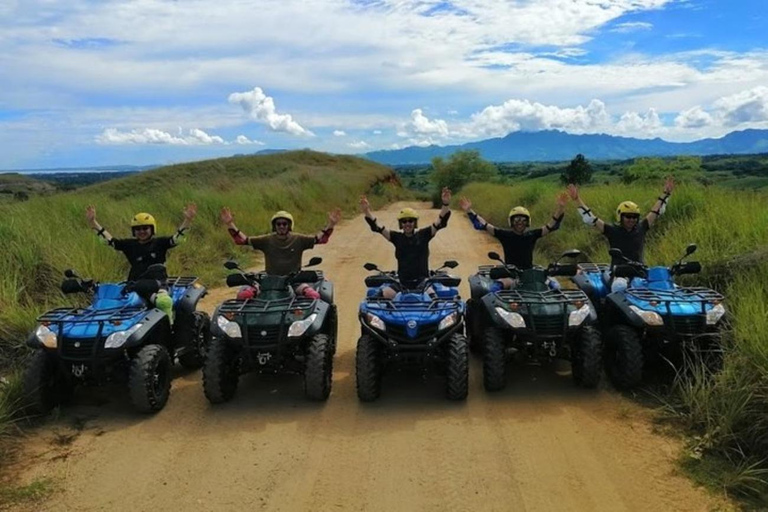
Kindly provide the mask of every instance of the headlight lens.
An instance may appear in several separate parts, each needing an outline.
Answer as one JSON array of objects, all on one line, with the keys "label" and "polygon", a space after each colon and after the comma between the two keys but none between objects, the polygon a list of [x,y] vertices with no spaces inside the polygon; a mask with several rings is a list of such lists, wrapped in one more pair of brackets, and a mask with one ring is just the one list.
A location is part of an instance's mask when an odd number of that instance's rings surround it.
[{"label": "headlight lens", "polygon": [[587,317],[588,318],[591,312],[591,308],[589,304],[585,304],[580,308],[576,310],[571,312],[569,315],[568,323],[569,327],[575,327],[581,325]]},{"label": "headlight lens", "polygon": [[230,338],[242,338],[242,332],[239,324],[235,322],[229,320],[223,316],[218,316],[216,321],[219,328],[224,334]]},{"label": "headlight lens", "polygon": [[454,312],[442,319],[438,325],[438,330],[443,330],[448,328],[455,324],[458,316],[456,312]]},{"label": "headlight lens", "polygon": [[385,324],[382,319],[377,316],[367,312],[366,317],[367,322],[370,326],[382,331],[386,330]]},{"label": "headlight lens", "polygon": [[643,320],[647,325],[654,326],[660,326],[664,325],[662,317],[658,313],[651,311],[647,311],[643,310],[636,306],[630,304],[629,308]]},{"label": "headlight lens", "polygon": [[717,323],[722,317],[725,313],[725,307],[721,304],[717,304],[711,309],[707,312],[706,321],[707,325],[713,325]]},{"label": "headlight lens", "polygon": [[128,329],[123,331],[115,332],[108,336],[105,342],[104,348],[118,348],[122,346],[128,339],[132,334],[142,327],[143,323],[138,323]]},{"label": "headlight lens", "polygon": [[36,338],[47,348],[53,349],[57,348],[58,341],[57,338],[57,334],[44,325],[39,325],[36,330],[35,333]]},{"label": "headlight lens", "polygon": [[288,330],[288,337],[298,337],[304,334],[309,327],[310,327],[317,317],[317,313],[313,313],[305,319],[298,321],[292,323]]},{"label": "headlight lens", "polygon": [[526,324],[524,318],[518,313],[508,311],[500,307],[495,307],[496,311],[502,318],[506,322],[513,328],[525,328]]}]

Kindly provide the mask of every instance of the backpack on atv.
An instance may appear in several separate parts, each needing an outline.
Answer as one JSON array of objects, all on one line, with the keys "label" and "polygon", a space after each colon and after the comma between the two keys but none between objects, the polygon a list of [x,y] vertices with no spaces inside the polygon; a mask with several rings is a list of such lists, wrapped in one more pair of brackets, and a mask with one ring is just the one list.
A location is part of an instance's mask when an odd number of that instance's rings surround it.
[{"label": "backpack on atv", "polygon": [[[396,272],[382,272],[373,263],[366,263],[365,268],[370,271],[379,271],[378,275],[368,276],[365,280],[367,291],[365,299],[360,303],[359,316],[362,332],[357,344],[356,357],[356,386],[359,399],[366,402],[376,400],[380,395],[383,374],[388,367],[398,365],[415,366],[421,369],[431,366],[446,373],[446,397],[452,400],[464,400],[468,392],[468,350],[464,330],[464,304],[458,294],[460,279],[439,271],[445,268],[456,268],[457,262],[448,260],[444,265],[412,289],[403,289]],[[399,291],[393,299],[382,298],[380,291],[384,286],[391,286]],[[436,296],[430,296],[427,292],[431,286]]]},{"label": "backpack on atv", "polygon": [[[549,278],[556,276],[570,276],[576,273],[576,264],[560,264],[558,260],[546,268],[536,267],[524,270],[505,264],[496,252],[489,252],[489,257],[500,262],[495,266],[481,266],[478,273],[470,278],[471,298],[468,304],[468,327],[474,351],[482,352],[484,388],[488,391],[497,391],[506,387],[508,360],[514,358],[520,360],[547,361],[558,358],[570,360],[574,382],[584,387],[593,388],[598,385],[602,372],[602,344],[600,334],[596,326],[597,315],[584,291],[553,289],[549,284]],[[509,277],[516,283],[512,289],[490,292],[493,281]],[[581,252],[575,250],[564,253],[561,257],[575,258]]]},{"label": "backpack on atv", "polygon": [[[140,412],[157,412],[165,406],[170,393],[171,371],[174,356],[186,368],[198,368],[202,366],[210,335],[210,321],[207,313],[196,310],[197,303],[207,292],[194,277],[166,277],[164,265],[153,265],[137,281],[117,284],[99,283],[81,278],[68,269],[60,289],[66,294],[83,293],[91,295],[91,304],[84,308],[58,308],[47,312],[37,319],[38,325],[27,340],[27,345],[36,350],[24,375],[25,399],[30,413],[42,414],[70,398],[77,384],[102,385],[110,381],[127,382],[132,402]],[[174,302],[174,321],[172,325],[167,315],[150,303],[149,297],[158,291],[164,287]]]},{"label": "backpack on atv", "polygon": [[[235,394],[241,374],[253,372],[266,373],[293,373],[303,375],[305,397],[314,400],[326,400],[331,392],[333,356],[336,348],[337,328],[336,307],[333,303],[333,284],[324,278],[322,271],[305,270],[286,276],[270,275],[264,272],[244,272],[233,260],[224,264],[228,269],[238,271],[227,276],[227,286],[258,286],[261,292],[257,297],[230,299],[219,305],[214,312],[212,326],[213,338],[203,371],[203,387],[206,398],[212,403],[222,403],[230,400]],[[293,287],[303,283],[312,286],[320,294],[321,300],[297,295]],[[322,262],[321,258],[313,257],[307,266],[315,266]]]}]

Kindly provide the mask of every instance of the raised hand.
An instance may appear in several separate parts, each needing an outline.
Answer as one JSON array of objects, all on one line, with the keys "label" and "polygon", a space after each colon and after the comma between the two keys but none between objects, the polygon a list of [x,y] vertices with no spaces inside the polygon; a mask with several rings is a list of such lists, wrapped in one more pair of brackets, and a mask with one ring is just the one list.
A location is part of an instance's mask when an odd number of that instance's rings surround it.
[{"label": "raised hand", "polygon": [[558,195],[556,201],[557,206],[561,208],[564,208],[567,203],[569,199],[569,193],[564,191],[559,194]]},{"label": "raised hand", "polygon": [[90,224],[92,224],[96,222],[96,210],[95,206],[91,205],[89,205],[86,209],[86,218]]},{"label": "raised hand", "polygon": [[228,225],[232,223],[234,219],[234,216],[231,211],[228,207],[223,207],[220,212],[220,219],[223,223]]},{"label": "raised hand", "polygon": [[666,178],[664,185],[664,193],[667,194],[671,194],[675,186],[674,178],[670,176]]},{"label": "raised hand", "polygon": [[341,209],[337,207],[332,210],[332,211],[328,213],[328,217],[329,223],[332,228],[334,226],[341,220],[342,216]]},{"label": "raised hand", "polygon": [[450,203],[452,195],[451,190],[447,187],[443,187],[441,194],[441,197],[443,205],[446,205]]},{"label": "raised hand", "polygon": [[462,210],[466,212],[470,210],[472,206],[472,204],[470,200],[466,197],[461,197],[459,203],[460,206]]},{"label": "raised hand", "polygon": [[189,203],[185,208],[183,211],[184,216],[186,220],[192,221],[195,217],[197,213],[197,207],[195,203]]},{"label": "raised hand", "polygon": [[567,188],[567,192],[570,197],[573,201],[579,201],[580,197],[579,195],[579,191],[575,184],[569,184]]},{"label": "raised hand", "polygon": [[359,203],[361,211],[365,214],[371,213],[370,212],[370,205],[368,200],[366,196],[361,194]]}]

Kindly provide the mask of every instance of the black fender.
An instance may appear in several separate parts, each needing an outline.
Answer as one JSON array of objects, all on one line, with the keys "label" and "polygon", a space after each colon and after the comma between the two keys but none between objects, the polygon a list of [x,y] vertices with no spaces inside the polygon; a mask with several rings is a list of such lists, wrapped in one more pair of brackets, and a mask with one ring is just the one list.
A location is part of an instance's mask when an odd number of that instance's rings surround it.
[{"label": "black fender", "polygon": [[474,299],[480,299],[489,293],[492,280],[486,276],[484,276],[477,274],[475,274],[470,276],[468,280],[470,287],[470,297]]},{"label": "black fender", "polygon": [[314,321],[301,337],[302,338],[311,337],[318,333],[323,331],[323,327],[330,312],[331,305],[329,303],[322,301],[318,301],[315,310],[311,313],[316,313],[317,317]]},{"label": "black fender", "polygon": [[177,304],[175,310],[177,316],[184,316],[193,314],[200,299],[207,294],[207,289],[203,286],[190,286],[186,291],[181,300]]},{"label": "black fender", "polygon": [[143,324],[142,327],[132,334],[121,348],[129,351],[142,347],[150,340],[154,343],[164,345],[168,350],[172,350],[172,334],[170,322],[166,314],[157,308],[149,309],[146,314],[139,322]]},{"label": "black fender", "polygon": [[594,297],[595,291],[594,287],[589,278],[585,274],[581,273],[571,277],[572,282],[580,289],[587,294],[590,298]]},{"label": "black fender", "polygon": [[327,303],[332,304],[334,303],[334,286],[332,282],[323,278],[314,288],[317,290],[321,297],[321,299]]},{"label": "black fender", "polygon": [[512,330],[514,329],[497,313],[496,308],[497,296],[493,293],[487,293],[481,300],[478,305],[482,304],[482,309],[484,309],[484,319],[491,322],[493,326],[501,329]]},{"label": "black fender", "polygon": [[646,322],[636,314],[629,308],[630,304],[622,293],[611,293],[606,298],[606,307],[607,313],[613,317],[611,323],[615,323],[615,319],[616,317],[620,318],[623,323],[626,323],[637,329],[646,329]]}]

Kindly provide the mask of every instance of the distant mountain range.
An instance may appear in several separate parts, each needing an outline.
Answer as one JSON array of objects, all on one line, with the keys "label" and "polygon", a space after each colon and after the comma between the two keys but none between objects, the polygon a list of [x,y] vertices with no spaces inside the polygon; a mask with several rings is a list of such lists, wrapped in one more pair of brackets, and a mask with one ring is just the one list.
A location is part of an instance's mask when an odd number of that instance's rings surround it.
[{"label": "distant mountain range", "polygon": [[718,139],[706,139],[685,143],[668,142],[661,139],[640,139],[602,134],[570,134],[557,130],[549,130],[534,132],[514,132],[502,137],[467,143],[462,145],[444,146],[433,145],[425,147],[412,146],[397,150],[372,151],[361,156],[386,165],[428,164],[434,156],[446,157],[457,151],[468,150],[478,150],[484,159],[497,162],[536,161],[567,161],[580,153],[591,160],[625,159],[644,156],[702,155],[768,153],[768,130],[749,129],[732,132]]}]

